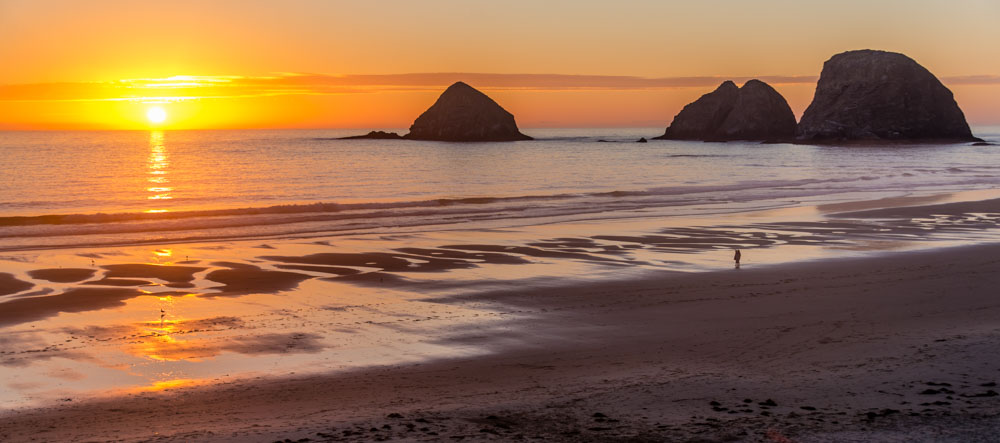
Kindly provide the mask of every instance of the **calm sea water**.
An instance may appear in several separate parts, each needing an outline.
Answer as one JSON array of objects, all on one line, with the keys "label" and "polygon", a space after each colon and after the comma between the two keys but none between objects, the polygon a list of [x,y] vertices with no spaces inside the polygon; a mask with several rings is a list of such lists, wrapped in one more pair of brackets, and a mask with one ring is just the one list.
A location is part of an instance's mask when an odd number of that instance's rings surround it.
[{"label": "calm sea water", "polygon": [[[643,144],[632,141],[662,133],[662,128],[622,129],[526,130],[538,140],[512,143],[455,143],[332,139],[364,131],[314,130],[47,132],[0,132],[0,250],[167,241],[337,233],[444,224],[495,223],[513,220],[612,216],[652,209],[677,208],[672,214],[692,214],[722,207],[736,210],[911,193],[992,188],[1000,186],[1000,147],[964,144],[899,147],[839,147],[778,144],[653,141]],[[973,131],[986,140],[1000,141],[1000,127],[979,127]]]}]

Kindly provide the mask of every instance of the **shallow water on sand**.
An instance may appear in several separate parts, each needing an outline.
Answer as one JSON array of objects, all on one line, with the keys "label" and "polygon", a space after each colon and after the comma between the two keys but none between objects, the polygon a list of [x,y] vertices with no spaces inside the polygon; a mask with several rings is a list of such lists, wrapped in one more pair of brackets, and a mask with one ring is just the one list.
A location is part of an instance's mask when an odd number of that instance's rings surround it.
[{"label": "shallow water on sand", "polygon": [[[823,207],[801,207],[703,217],[642,217],[541,224],[485,230],[451,230],[401,234],[376,234],[262,242],[257,240],[10,252],[0,257],[8,282],[0,288],[0,354],[0,408],[85,399],[99,395],[165,392],[185,387],[218,384],[237,378],[306,374],[498,352],[509,346],[530,347],[533,338],[518,332],[517,321],[538,321],[514,306],[464,299],[469,295],[642,278],[669,278],[672,273],[733,269],[732,249],[743,249],[743,269],[797,261],[857,256],[876,251],[892,251],[996,241],[1000,212],[984,212],[977,205],[996,206],[997,191],[976,191],[882,202],[879,207],[917,201],[931,204],[918,216],[887,218],[877,212],[827,213]],[[876,202],[867,201],[835,206],[839,210],[870,209]],[[10,286],[10,281],[29,284],[29,288]]]}]

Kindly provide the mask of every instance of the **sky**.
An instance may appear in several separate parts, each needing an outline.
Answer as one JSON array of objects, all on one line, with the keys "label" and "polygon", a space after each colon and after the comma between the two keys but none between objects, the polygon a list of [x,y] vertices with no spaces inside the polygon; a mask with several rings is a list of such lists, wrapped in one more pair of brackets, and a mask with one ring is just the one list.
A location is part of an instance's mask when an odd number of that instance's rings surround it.
[{"label": "sky", "polygon": [[0,129],[147,129],[147,110],[157,106],[166,111],[165,129],[264,128],[406,128],[453,81],[462,80],[485,92],[514,114],[521,127],[577,127],[600,126],[664,127],[683,106],[728,79],[762,78],[784,95],[798,116],[809,105],[823,61],[842,51],[867,48],[903,52],[927,68],[949,86],[971,124],[1000,124],[1000,2],[993,0],[845,0],[830,2],[776,0],[628,1],[334,1],[142,1],[0,0],[0,107]]}]

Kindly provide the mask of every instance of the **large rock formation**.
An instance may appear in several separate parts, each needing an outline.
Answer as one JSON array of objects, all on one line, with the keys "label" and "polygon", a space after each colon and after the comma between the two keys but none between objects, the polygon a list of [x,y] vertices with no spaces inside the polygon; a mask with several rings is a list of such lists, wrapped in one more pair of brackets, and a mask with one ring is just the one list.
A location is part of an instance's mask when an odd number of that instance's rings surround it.
[{"label": "large rock formation", "polygon": [[446,89],[432,106],[417,118],[404,138],[416,140],[459,141],[504,141],[531,140],[532,138],[520,133],[512,115],[483,93],[462,82],[457,82]]},{"label": "large rock formation", "polygon": [[656,139],[723,141],[730,140],[779,140],[791,138],[795,133],[796,124],[794,115],[784,98],[770,86],[758,79],[747,81],[740,89],[731,81],[724,82],[714,91],[685,106],[675,117],[663,135]]},{"label": "large rock formation", "polygon": [[962,112],[955,101],[951,92],[931,73],[913,60],[903,54],[871,50],[858,50],[837,54],[825,62],[818,82],[813,101],[804,113],[797,129],[797,138],[802,141],[828,142],[857,140],[888,141],[967,141],[978,140],[973,136]]}]

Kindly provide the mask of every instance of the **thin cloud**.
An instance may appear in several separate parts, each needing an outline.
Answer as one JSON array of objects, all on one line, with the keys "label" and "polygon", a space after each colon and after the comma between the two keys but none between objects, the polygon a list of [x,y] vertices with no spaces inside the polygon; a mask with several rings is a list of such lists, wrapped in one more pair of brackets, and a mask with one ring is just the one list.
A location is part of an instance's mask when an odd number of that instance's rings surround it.
[{"label": "thin cloud", "polygon": [[958,76],[942,77],[941,80],[944,83],[954,85],[996,85],[1000,84],[1000,75],[969,75],[967,76]]},{"label": "thin cloud", "polygon": [[[337,75],[284,73],[272,76],[177,76],[166,78],[129,79],[106,82],[76,82],[0,85],[0,101],[44,102],[49,101],[140,101],[144,102],[206,99],[246,98],[285,95],[321,95],[352,94],[393,91],[417,91],[438,90],[457,81],[463,81],[479,88],[494,90],[548,91],[583,90],[656,90],[680,88],[713,88],[725,80],[732,80],[738,83],[757,78],[774,85],[801,84],[815,84],[817,76],[782,76],[734,77],[712,76],[668,77],[655,78],[632,76],[546,74],[448,73],[421,73],[366,75]],[[943,83],[957,85],[1000,85],[1000,76],[990,75],[942,77]]]},{"label": "thin cloud", "polygon": [[[0,85],[0,101],[154,101],[256,97],[282,95],[323,95],[369,93],[373,92],[438,90],[457,81],[464,81],[480,88],[495,90],[555,91],[560,90],[632,90],[701,87],[713,87],[725,80],[744,82],[752,77],[727,77],[715,76],[651,78],[632,76],[574,75],[554,74],[439,73],[424,73],[369,75],[286,74],[272,76],[249,77],[237,76],[178,76],[166,78],[129,79],[107,82],[76,82]],[[764,76],[758,78],[773,84],[802,83],[815,83],[815,76]]]}]

